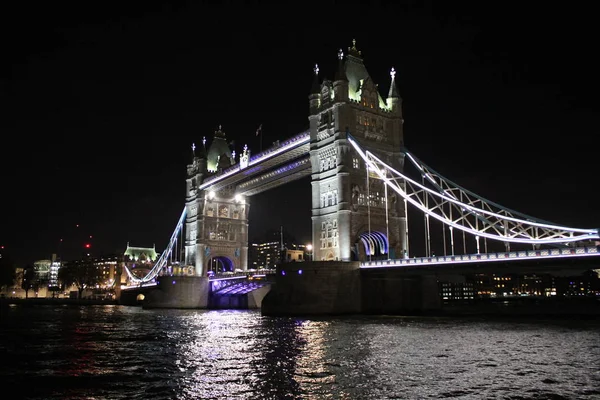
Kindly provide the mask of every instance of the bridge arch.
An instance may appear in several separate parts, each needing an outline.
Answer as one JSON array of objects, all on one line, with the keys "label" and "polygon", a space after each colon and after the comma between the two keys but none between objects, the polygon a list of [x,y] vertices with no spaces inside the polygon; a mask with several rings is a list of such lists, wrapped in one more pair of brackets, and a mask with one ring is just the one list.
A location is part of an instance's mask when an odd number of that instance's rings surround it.
[{"label": "bridge arch", "polygon": [[206,271],[211,271],[214,273],[231,272],[235,272],[235,263],[229,258],[225,256],[215,256],[208,259],[206,267]]},{"label": "bridge arch", "polygon": [[384,233],[377,231],[367,231],[358,235],[357,247],[358,247],[356,256],[359,260],[361,255],[368,257],[380,257],[388,255],[390,250],[388,237]]}]

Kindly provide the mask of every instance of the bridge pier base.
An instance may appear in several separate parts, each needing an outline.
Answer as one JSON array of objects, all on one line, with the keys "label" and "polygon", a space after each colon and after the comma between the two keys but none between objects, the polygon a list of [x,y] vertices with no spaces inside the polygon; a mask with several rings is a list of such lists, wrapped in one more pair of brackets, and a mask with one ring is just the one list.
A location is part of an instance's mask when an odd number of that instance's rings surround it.
[{"label": "bridge pier base", "polygon": [[271,316],[322,315],[356,314],[361,312],[360,277],[359,262],[344,262],[324,261],[318,262],[285,263],[278,266],[274,283],[262,302],[261,314]]},{"label": "bridge pier base", "polygon": [[362,297],[363,313],[370,314],[413,315],[418,315],[441,309],[441,302],[439,294],[438,281],[435,275],[408,276],[404,275],[372,275],[364,274],[362,281]]},{"label": "bridge pier base", "polygon": [[391,271],[379,272],[366,272],[360,269],[359,262],[331,262],[315,262],[289,263],[278,266],[275,281],[262,303],[261,311],[263,315],[274,316],[325,315],[362,314],[421,315],[440,310],[442,305],[440,300],[437,277],[433,275],[415,275],[397,274]]},{"label": "bridge pier base", "polygon": [[199,309],[208,308],[209,281],[207,277],[191,276],[162,276],[157,279],[158,284],[148,295],[143,304],[143,308],[168,308],[191,309]]}]

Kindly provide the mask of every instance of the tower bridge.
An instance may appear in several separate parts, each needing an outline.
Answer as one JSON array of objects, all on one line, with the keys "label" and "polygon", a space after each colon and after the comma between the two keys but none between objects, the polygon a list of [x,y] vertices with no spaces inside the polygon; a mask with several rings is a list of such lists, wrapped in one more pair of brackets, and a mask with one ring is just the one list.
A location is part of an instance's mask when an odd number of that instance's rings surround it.
[{"label": "tower bridge", "polygon": [[211,191],[220,191],[233,186],[236,194],[243,196],[251,196],[267,190],[274,186],[278,186],[310,175],[309,145],[310,141],[310,133],[307,131],[282,142],[256,155],[250,156],[250,152],[246,145],[238,162],[226,169],[218,171],[206,179],[196,188],[197,183],[194,179],[202,162],[202,158],[193,158],[196,164],[192,164],[191,172],[192,178],[192,189]]},{"label": "tower bridge", "polygon": [[[309,129],[252,156],[247,144],[238,156],[230,147],[222,127],[217,130],[210,145],[193,146],[193,160],[187,167],[185,206],[167,247],[151,271],[144,277],[136,277],[126,270],[133,286],[156,282],[169,273],[168,265],[173,262],[174,254],[189,277],[209,280],[207,273],[215,264],[222,273],[248,270],[248,219],[251,196],[311,175],[311,194],[313,258],[319,269],[327,262],[351,265],[364,269],[433,268],[472,261],[510,261],[525,258],[559,255],[564,258],[595,257],[599,255],[594,241],[599,240],[598,230],[560,226],[504,207],[456,184],[429,167],[404,147],[402,101],[396,86],[396,71],[391,68],[388,95],[383,98],[368,72],[361,53],[354,42],[345,54],[340,48],[334,80],[320,78],[318,65],[314,67],[314,80],[309,96]],[[425,258],[411,258],[407,207],[414,207],[424,215],[425,233]],[[433,219],[443,224],[444,257],[432,255],[430,223]],[[487,240],[500,241],[506,246],[506,253],[487,253]],[[459,234],[466,254],[466,236],[476,243],[476,254],[460,255]],[[404,172],[405,163],[410,163],[418,172],[419,177],[410,177]],[[511,251],[511,245],[531,245],[531,252]],[[210,291],[209,284],[202,283],[200,290]]]}]

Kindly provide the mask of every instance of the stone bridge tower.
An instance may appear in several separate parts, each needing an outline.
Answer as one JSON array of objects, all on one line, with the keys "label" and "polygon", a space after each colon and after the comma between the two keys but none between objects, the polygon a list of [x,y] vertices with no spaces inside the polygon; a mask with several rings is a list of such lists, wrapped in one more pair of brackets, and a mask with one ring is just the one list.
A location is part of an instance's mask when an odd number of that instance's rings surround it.
[{"label": "stone bridge tower", "polygon": [[399,171],[403,171],[404,155],[401,149],[403,145],[403,123],[401,101],[395,83],[395,70],[391,70],[391,82],[386,102],[380,96],[377,85],[369,75],[363,61],[362,55],[354,40],[345,57],[341,48],[338,53],[338,67],[333,81],[327,80],[320,81],[318,65],[314,70],[314,81],[309,98],[310,110],[310,153],[312,169],[312,233],[314,260],[339,260],[343,261],[396,258],[407,256],[408,242],[404,200],[390,189],[385,197],[384,183],[372,171],[367,178],[366,165],[347,140],[349,133],[362,146]]},{"label": "stone bridge tower", "polygon": [[[219,271],[233,271],[237,269],[247,270],[248,236],[248,221],[249,205],[244,197],[235,194],[234,188],[226,187],[216,191],[211,191],[209,187],[201,189],[203,181],[215,173],[232,165],[235,161],[224,133],[219,126],[208,151],[205,146],[205,138],[197,154],[194,146],[193,162],[187,166],[186,191],[185,254],[185,264],[195,266],[195,275],[206,276],[208,270]],[[248,160],[249,154],[246,149],[240,158]]]}]

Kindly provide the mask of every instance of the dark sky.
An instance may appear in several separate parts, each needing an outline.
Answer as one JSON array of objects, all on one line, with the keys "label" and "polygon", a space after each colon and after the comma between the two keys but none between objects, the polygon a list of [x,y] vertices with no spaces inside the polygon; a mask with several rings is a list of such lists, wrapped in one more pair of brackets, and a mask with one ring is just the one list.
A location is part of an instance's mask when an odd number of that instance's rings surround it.
[{"label": "dark sky", "polygon": [[[590,6],[543,3],[543,7],[527,8],[526,2],[460,2],[462,6],[405,5],[319,5],[239,8],[206,6],[199,2],[78,2],[18,3],[0,13],[2,30],[0,63],[2,202],[0,242],[22,264],[56,253],[61,238],[79,249],[91,234],[95,254],[123,251],[128,241],[133,245],[164,248],[184,205],[186,164],[190,162],[192,142],[200,143],[203,136],[210,138],[220,123],[238,151],[246,143],[257,151],[256,128],[263,124],[263,145],[297,134],[308,127],[308,97],[314,63],[319,63],[322,76],[333,78],[338,48],[346,49],[355,37],[369,71],[385,98],[389,85],[389,69],[394,66],[404,106],[405,142],[409,150],[450,179],[491,200],[530,215],[574,227],[600,227],[598,200],[598,78],[596,13]],[[310,240],[310,183],[307,179],[251,198],[251,236],[282,225],[302,243]]]}]

